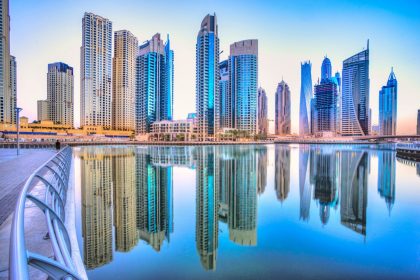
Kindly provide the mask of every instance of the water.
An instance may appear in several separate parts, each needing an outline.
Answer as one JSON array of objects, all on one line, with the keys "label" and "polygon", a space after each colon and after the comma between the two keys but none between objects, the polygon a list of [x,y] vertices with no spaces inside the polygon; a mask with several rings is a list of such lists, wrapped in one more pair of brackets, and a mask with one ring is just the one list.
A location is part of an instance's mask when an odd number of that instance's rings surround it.
[{"label": "water", "polygon": [[396,159],[395,151],[361,146],[296,145],[238,146],[206,146],[192,147],[98,146],[75,148],[75,159],[77,226],[80,249],[90,279],[175,279],[252,278],[347,279],[351,278],[390,279],[420,279],[420,165]]}]

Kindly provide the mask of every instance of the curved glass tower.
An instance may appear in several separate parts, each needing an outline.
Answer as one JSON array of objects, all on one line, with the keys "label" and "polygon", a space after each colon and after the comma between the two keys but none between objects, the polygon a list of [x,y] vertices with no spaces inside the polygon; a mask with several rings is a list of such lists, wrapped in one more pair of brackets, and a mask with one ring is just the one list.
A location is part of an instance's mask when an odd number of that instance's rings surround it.
[{"label": "curved glass tower", "polygon": [[212,15],[208,14],[203,20],[197,37],[196,50],[196,102],[197,124],[197,131],[199,140],[205,140],[209,137],[214,137],[219,129],[220,120],[219,119],[219,82],[220,78],[219,61],[219,46],[218,29],[216,15]]},{"label": "curved glass tower", "polygon": [[312,97],[312,89],[311,66],[311,62],[309,61],[301,64],[301,91],[300,96],[299,127],[299,133],[302,137],[304,135],[308,135],[311,133],[310,128],[310,101]]},{"label": "curved glass tower", "polygon": [[369,72],[369,43],[367,49],[360,52],[347,59],[343,62],[342,81],[342,136],[363,136],[369,134]]}]

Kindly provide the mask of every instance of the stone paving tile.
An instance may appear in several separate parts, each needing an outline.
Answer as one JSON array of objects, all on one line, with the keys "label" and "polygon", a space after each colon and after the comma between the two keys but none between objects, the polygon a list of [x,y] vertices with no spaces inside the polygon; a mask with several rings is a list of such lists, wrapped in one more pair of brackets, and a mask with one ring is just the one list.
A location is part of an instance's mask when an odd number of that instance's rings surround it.
[{"label": "stone paving tile", "polygon": [[26,180],[41,164],[45,163],[48,159],[54,155],[55,151],[51,149],[34,149],[28,150],[22,149],[22,153],[20,156],[16,156],[16,154],[12,154],[10,149],[0,149],[0,224],[1,225],[13,211],[19,194]]}]

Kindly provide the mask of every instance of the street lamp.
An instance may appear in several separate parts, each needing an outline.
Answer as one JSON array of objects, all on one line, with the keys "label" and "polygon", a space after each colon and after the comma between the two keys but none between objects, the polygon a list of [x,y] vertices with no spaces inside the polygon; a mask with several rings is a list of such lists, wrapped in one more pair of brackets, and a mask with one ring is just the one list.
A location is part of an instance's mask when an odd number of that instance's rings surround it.
[{"label": "street lamp", "polygon": [[15,108],[16,114],[16,119],[17,135],[17,139],[16,137],[17,145],[17,155],[19,155],[19,147],[20,149],[19,144],[20,146],[19,141],[19,137],[20,125],[20,121],[19,114],[21,110],[22,112],[22,108],[17,107]]}]

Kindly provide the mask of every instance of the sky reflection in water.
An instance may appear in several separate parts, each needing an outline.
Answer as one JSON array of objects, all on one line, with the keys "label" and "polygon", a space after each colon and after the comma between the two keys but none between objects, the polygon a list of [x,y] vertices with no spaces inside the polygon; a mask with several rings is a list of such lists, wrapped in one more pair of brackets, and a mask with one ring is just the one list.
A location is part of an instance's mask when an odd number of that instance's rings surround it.
[{"label": "sky reflection in water", "polygon": [[394,151],[387,149],[372,149],[360,146],[263,145],[253,146],[234,146],[163,147],[127,146],[107,146],[75,148],[75,168],[79,242],[89,277],[93,279],[168,278],[322,278],[420,278],[420,272],[420,165],[397,159]]}]

